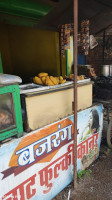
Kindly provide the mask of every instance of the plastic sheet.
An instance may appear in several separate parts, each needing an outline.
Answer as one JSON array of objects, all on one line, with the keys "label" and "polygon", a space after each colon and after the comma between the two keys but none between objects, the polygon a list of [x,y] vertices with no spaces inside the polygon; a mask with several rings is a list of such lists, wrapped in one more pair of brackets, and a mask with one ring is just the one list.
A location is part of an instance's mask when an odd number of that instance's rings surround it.
[{"label": "plastic sheet", "polygon": [[17,83],[20,84],[18,83],[22,83],[22,80],[19,76],[7,74],[0,74],[0,85],[9,85]]}]

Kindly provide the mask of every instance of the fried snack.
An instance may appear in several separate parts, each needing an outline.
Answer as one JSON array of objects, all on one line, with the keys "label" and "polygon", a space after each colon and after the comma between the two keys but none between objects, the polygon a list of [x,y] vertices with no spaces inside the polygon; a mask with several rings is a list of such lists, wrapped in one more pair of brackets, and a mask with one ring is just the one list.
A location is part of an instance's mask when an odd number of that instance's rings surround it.
[{"label": "fried snack", "polygon": [[35,80],[35,76],[33,79],[34,84],[35,82],[36,84]]},{"label": "fried snack", "polygon": [[58,82],[56,78],[52,76],[49,77],[51,81],[52,81],[54,85],[58,85]]},{"label": "fried snack", "polygon": [[59,83],[59,77],[55,77],[57,81],[58,85]]},{"label": "fried snack", "polygon": [[41,72],[43,73],[39,73],[38,76],[38,77],[42,78],[40,77],[44,77],[48,76],[48,73],[47,73]]},{"label": "fried snack", "polygon": [[46,77],[41,77],[41,79],[44,85],[46,84]]},{"label": "fried snack", "polygon": [[65,75],[66,82],[67,81],[72,81],[74,80],[69,77]]},{"label": "fried snack", "polygon": [[77,75],[77,80],[84,80],[84,76],[82,75],[78,76]]},{"label": "fried snack", "polygon": [[84,76],[82,75],[80,75],[80,80],[84,80]]},{"label": "fried snack", "polygon": [[48,86],[53,86],[54,84],[49,77],[48,75],[46,78],[46,83],[44,83]]},{"label": "fried snack", "polygon": [[42,78],[37,77],[36,75],[33,79],[34,83],[43,85],[43,83],[41,79]]},{"label": "fried snack", "polygon": [[69,77],[70,79],[74,79],[74,74],[70,74]]},{"label": "fried snack", "polygon": [[81,80],[80,79],[79,75],[78,77],[77,75],[77,81]]},{"label": "fried snack", "polygon": [[63,78],[62,76],[61,76],[59,76],[59,80],[61,80],[62,82]]},{"label": "fried snack", "polygon": [[63,84],[67,81],[64,79],[59,81],[60,84]]}]

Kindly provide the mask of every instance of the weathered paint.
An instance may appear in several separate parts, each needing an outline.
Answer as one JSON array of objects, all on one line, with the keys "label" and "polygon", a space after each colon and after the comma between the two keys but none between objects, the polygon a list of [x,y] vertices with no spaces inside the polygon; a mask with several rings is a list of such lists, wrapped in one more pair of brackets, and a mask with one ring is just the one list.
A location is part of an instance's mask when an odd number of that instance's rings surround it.
[{"label": "weathered paint", "polygon": [[[73,179],[73,144],[74,116],[72,115],[64,119],[54,123],[30,133],[19,139],[15,139],[8,143],[1,146],[0,149],[0,199],[5,200],[25,200],[29,199],[34,200],[50,200],[55,196],[69,184]],[[103,120],[102,105],[97,105],[82,111],[78,113],[78,121],[77,128],[78,126],[77,145],[77,170],[85,169],[87,167],[97,158],[99,154],[102,132]],[[98,123],[90,130],[88,123],[93,122],[89,119],[91,119],[91,115],[93,111],[98,114],[92,116],[94,121],[98,116]]]}]

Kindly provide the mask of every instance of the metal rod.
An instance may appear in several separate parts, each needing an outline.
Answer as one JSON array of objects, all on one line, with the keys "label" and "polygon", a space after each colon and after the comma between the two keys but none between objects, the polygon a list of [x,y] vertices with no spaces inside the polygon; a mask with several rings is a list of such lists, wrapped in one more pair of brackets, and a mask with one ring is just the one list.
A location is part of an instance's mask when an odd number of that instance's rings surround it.
[{"label": "metal rod", "polygon": [[78,187],[77,186],[77,51],[78,53],[77,48],[77,43],[78,27],[78,0],[74,0],[74,188]]}]

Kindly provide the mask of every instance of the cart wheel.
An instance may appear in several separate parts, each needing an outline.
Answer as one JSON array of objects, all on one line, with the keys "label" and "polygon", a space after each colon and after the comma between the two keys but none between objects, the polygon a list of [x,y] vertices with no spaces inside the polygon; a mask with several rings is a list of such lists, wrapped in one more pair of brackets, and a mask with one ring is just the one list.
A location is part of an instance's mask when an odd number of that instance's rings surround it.
[{"label": "cart wheel", "polygon": [[109,148],[112,148],[112,116],[109,122],[107,133],[107,144]]}]

